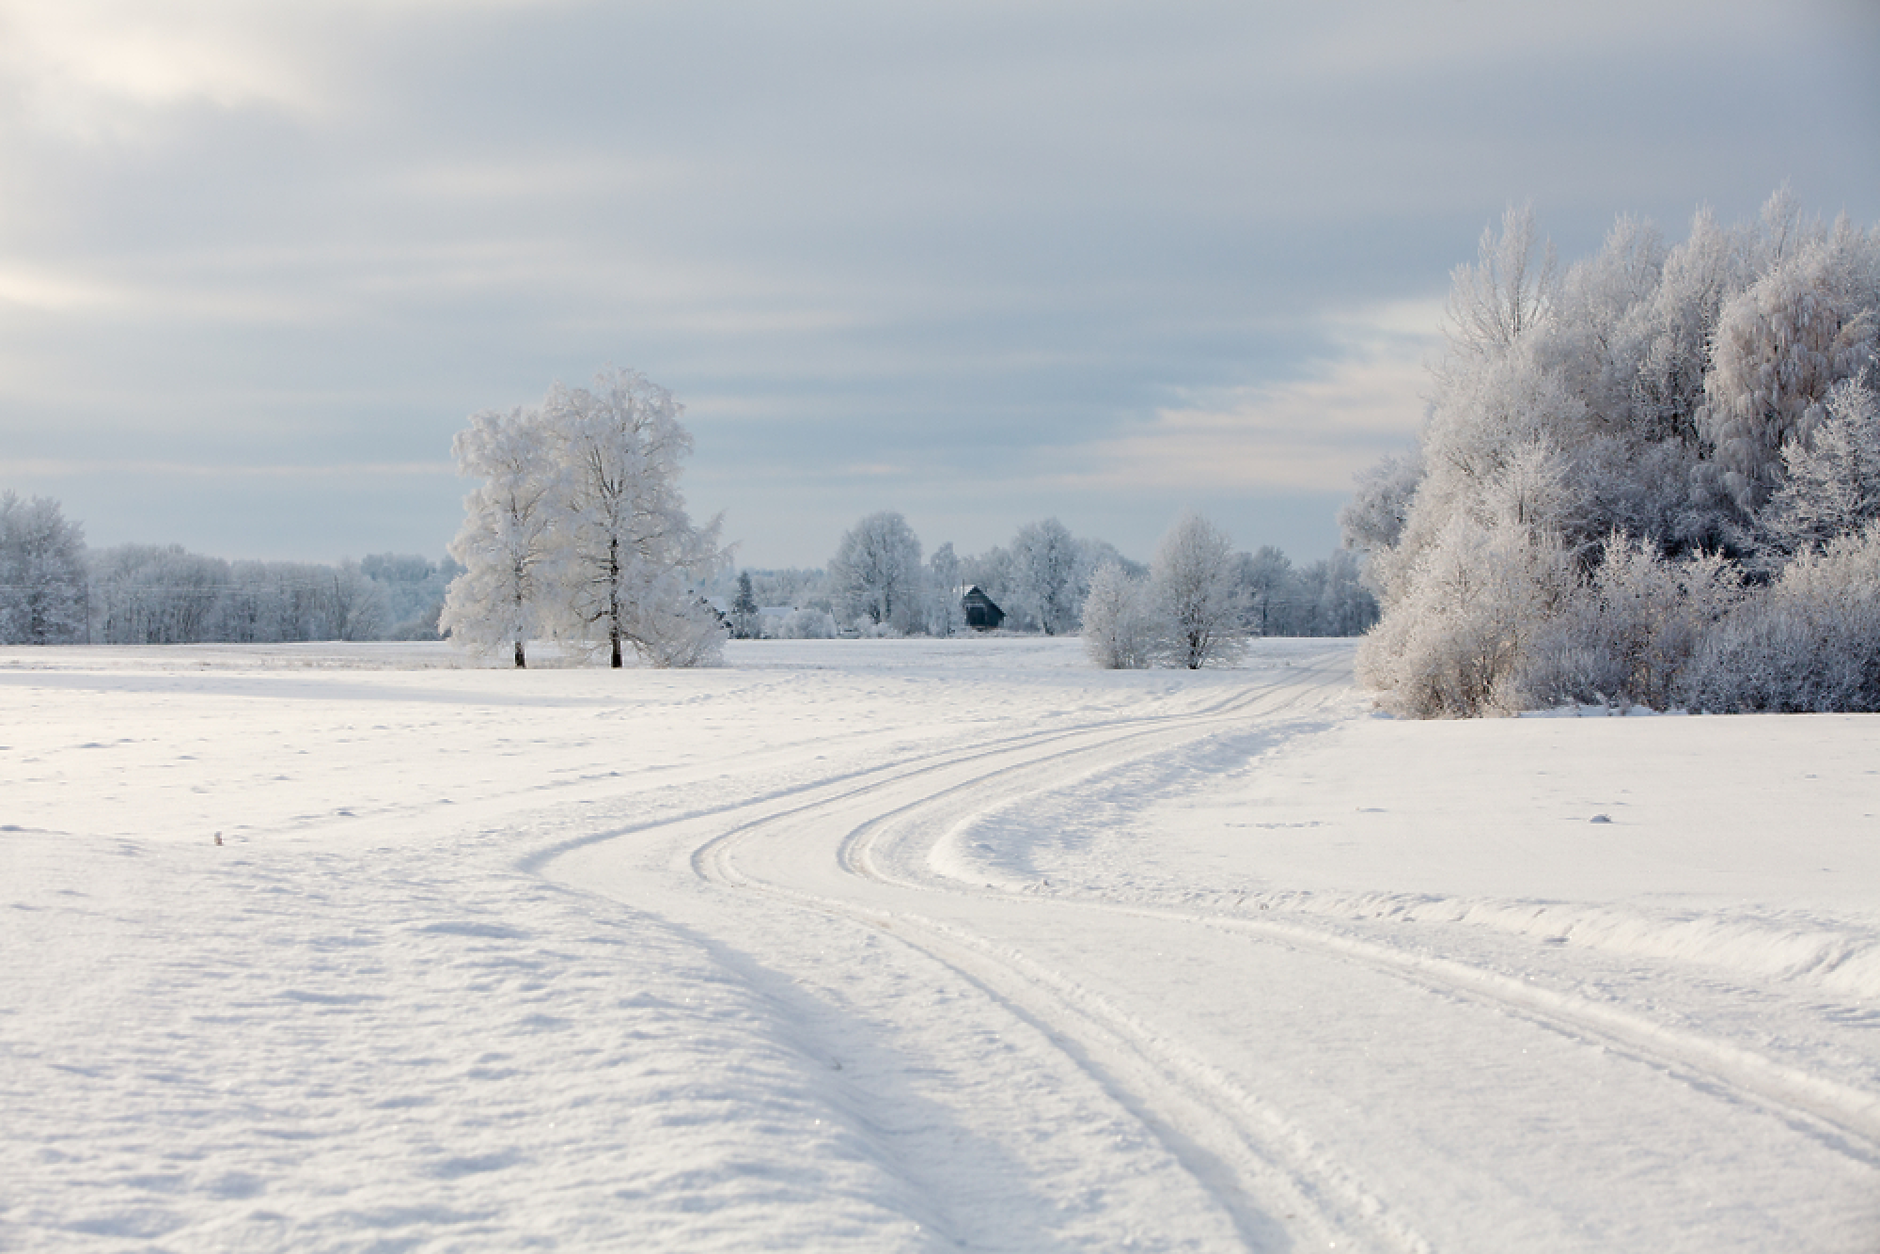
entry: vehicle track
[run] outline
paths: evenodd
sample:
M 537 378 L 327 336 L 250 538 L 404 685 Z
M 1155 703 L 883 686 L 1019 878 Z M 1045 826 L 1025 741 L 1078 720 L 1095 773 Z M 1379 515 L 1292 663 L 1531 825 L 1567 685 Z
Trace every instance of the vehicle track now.
M 1225 1202 L 1237 1187 L 1266 1198 L 1282 1195 L 1318 1214 L 1329 1232 L 1358 1235 L 1390 1248 L 1426 1249 L 1423 1239 L 1392 1217 L 1381 1200 L 1345 1173 L 1296 1126 L 1227 1075 L 1157 1034 L 1094 992 L 1016 952 L 921 914 L 878 910 L 752 876 L 738 867 L 739 847 L 785 816 L 776 814 L 723 833 L 696 849 L 692 866 L 701 877 L 884 928 L 971 980 L 1007 1010 L 1039 1027 L 1171 1148 Z M 1868 1166 L 1880 1165 L 1880 1097 L 1634 1013 L 1435 955 L 1409 952 L 1295 922 L 1072 898 L 1030 898 L 1051 905 L 1207 927 L 1347 962 L 1430 992 L 1477 1004 L 1655 1070 L 1711 1098 L 1760 1109 L 1836 1152 Z M 1003 801 L 1096 769 L 1136 762 L 1245 718 L 1279 719 L 1312 698 L 1314 687 L 1259 688 L 1201 711 L 1007 739 L 997 746 L 886 774 L 840 796 L 816 801 L 795 813 L 851 823 L 835 849 L 838 865 L 850 874 L 908 891 L 998 897 L 1006 894 L 933 873 L 927 854 L 963 817 L 986 812 L 989 791 Z M 1325 687 L 1346 682 L 1343 672 L 1305 667 L 1297 677 Z
M 1207 1061 L 1163 1038 L 1090 991 L 1019 954 L 932 919 L 902 910 L 886 911 L 754 877 L 739 867 L 737 852 L 782 824 L 863 818 L 836 847 L 842 868 L 864 876 L 868 844 L 857 837 L 998 781 L 1019 785 L 1037 772 L 1091 759 L 1140 760 L 1148 744 L 1173 746 L 1251 718 L 1273 719 L 1343 687 L 1348 678 L 1342 665 L 1322 663 L 1297 669 L 1286 687 L 1249 689 L 1198 711 L 1011 737 L 998 745 L 886 772 L 852 788 L 749 820 L 704 842 L 691 855 L 694 872 L 709 883 L 767 895 L 880 930 L 956 972 L 1004 1012 L 1032 1026 L 1153 1134 L 1217 1200 L 1252 1246 L 1272 1213 L 1285 1213 L 1296 1231 L 1308 1230 L 1332 1244 L 1360 1239 L 1370 1248 L 1424 1252 L 1430 1245 L 1292 1122 Z
M 1761 1107 L 1840 1152 L 1869 1165 L 1880 1166 L 1880 1095 L 1810 1074 L 1742 1048 L 1653 1021 L 1637 1014 L 1436 955 L 1405 951 L 1294 921 L 1066 897 L 1049 899 L 1063 906 L 1126 916 L 1163 918 L 1243 935 L 1339 958 L 1433 991 L 1468 999 L 1579 1039 L 1592 1040 L 1701 1089 L 1726 1091 L 1748 1104 Z M 983 895 L 987 889 L 933 873 L 928 855 L 943 829 L 960 821 L 915 823 L 919 809 L 941 810 L 989 781 L 990 776 L 968 781 L 856 828 L 843 841 L 838 856 L 845 870 L 877 882 L 920 891 Z M 999 775 L 1021 772 L 1038 763 L 1006 767 Z

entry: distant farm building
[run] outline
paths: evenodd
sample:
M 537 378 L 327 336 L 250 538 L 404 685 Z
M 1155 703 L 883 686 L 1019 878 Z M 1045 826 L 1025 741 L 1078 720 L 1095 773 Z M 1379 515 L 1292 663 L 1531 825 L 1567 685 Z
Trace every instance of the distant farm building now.
M 986 593 L 976 585 L 970 585 L 964 589 L 961 600 L 967 626 L 974 629 L 988 631 L 998 629 L 1006 616 L 1004 611 L 994 603 Z

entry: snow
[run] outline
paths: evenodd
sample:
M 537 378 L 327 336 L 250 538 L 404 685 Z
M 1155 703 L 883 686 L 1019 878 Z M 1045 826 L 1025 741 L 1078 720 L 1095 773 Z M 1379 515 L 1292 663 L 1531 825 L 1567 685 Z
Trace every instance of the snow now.
M 1086 666 L 1078 640 L 733 641 L 722 669 L 479 668 L 429 644 L 0 650 L 0 1248 L 24 1250 L 1219 1250 L 1874 1251 L 1880 1232 L 1880 717 L 1559 717 L 1418 724 L 1377 717 L 1352 685 L 1349 643 L 1265 640 L 1237 670 L 1100 672 Z

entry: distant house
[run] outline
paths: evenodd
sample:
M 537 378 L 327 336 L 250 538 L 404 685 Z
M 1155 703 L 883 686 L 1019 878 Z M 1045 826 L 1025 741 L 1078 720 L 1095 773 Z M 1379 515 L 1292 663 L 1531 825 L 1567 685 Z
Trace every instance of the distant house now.
M 1006 616 L 1004 611 L 994 603 L 978 585 L 968 585 L 960 598 L 967 626 L 977 630 L 988 631 L 998 629 Z

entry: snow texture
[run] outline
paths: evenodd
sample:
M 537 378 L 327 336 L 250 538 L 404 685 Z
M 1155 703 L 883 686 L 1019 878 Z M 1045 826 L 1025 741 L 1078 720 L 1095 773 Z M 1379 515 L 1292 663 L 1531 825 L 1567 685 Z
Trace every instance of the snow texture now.
M 444 644 L 0 650 L 0 1248 L 23 1251 L 510 1250 L 514 1249 L 1864 1251 L 1880 1248 L 1880 725 L 1875 716 L 1572 717 L 1418 724 L 1378 718 L 1352 684 L 1350 643 L 1259 641 L 1233 670 L 1093 671 L 1076 640 L 733 641 L 719 670 L 626 669 L 466 667 Z

